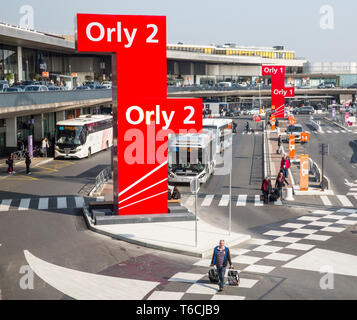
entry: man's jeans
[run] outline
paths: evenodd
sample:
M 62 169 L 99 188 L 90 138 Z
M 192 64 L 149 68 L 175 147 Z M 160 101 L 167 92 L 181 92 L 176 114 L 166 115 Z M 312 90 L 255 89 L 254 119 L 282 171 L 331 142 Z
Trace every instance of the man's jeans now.
M 220 282 L 219 285 L 220 289 L 223 289 L 224 287 L 224 279 L 226 271 L 226 267 L 218 267 L 217 265 L 217 269 Z
M 289 174 L 289 170 L 287 169 L 282 169 L 283 174 L 286 179 L 288 178 Z

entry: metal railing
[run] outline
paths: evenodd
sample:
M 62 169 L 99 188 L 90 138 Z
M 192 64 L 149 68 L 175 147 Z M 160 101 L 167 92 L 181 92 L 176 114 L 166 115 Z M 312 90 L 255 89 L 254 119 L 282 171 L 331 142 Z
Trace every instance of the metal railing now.
M 108 166 L 108 167 L 101 171 L 97 176 L 95 180 L 95 184 L 93 188 L 90 193 L 91 194 L 92 194 L 98 190 L 103 184 L 112 178 L 112 173 L 111 166 Z
M 105 99 L 109 101 L 112 99 L 112 90 L 106 89 L 95 89 L 93 90 L 83 90 L 61 91 L 28 92 L 16 92 L 2 93 L 0 100 L 0 108 L 4 108 L 24 106 L 51 104 L 59 103 L 76 101 L 99 100 Z

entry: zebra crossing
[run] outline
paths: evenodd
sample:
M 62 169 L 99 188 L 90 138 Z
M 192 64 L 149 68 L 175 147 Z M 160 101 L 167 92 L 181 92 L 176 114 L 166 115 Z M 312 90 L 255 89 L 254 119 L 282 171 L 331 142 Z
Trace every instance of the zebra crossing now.
M 346 195 L 335 195 L 327 196 L 325 195 L 317 197 L 318 199 L 318 204 L 327 207 L 357 208 L 357 194 Z M 230 202 L 229 194 L 222 194 L 218 195 L 208 194 L 200 194 L 198 200 L 198 206 L 203 207 L 209 207 L 213 206 L 224 207 L 228 207 Z M 241 207 L 251 206 L 258 207 L 262 207 L 266 205 L 261 200 L 261 194 L 253 195 L 241 194 L 239 195 L 232 195 L 232 206 Z M 183 196 L 182 200 L 182 204 L 185 206 L 190 207 L 194 206 L 195 196 L 187 194 Z M 296 202 L 301 202 L 301 200 L 306 201 L 306 196 L 295 196 Z M 268 205 L 282 206 L 284 204 L 279 200 Z M 316 200 L 311 202 L 316 202 Z M 290 203 L 293 204 L 294 202 Z
M 61 196 L 59 197 L 50 197 L 34 198 L 12 199 L 8 199 L 0 200 L 0 212 L 16 211 L 20 211 L 22 212 L 32 210 L 53 210 L 76 209 L 81 209 L 87 204 L 92 201 L 104 201 L 104 197 L 90 198 L 86 198 L 78 196 Z
M 198 204 L 201 207 L 210 207 L 213 205 L 218 204 L 218 207 L 228 207 L 230 202 L 230 198 L 229 194 L 224 194 L 220 195 L 199 195 Z M 250 205 L 257 207 L 261 207 L 265 205 L 261 200 L 261 195 L 246 195 L 242 194 L 237 196 L 236 195 L 232 196 L 232 204 L 238 207 L 244 207 Z M 195 197 L 192 195 L 184 195 L 182 200 L 182 204 L 187 207 L 190 207 L 194 205 Z M 280 202 L 277 202 L 276 205 L 280 205 Z
M 357 194 L 355 195 L 342 195 L 324 196 L 320 196 L 320 199 L 323 206 L 330 207 L 340 207 L 353 208 L 357 208 Z
M 324 134 L 340 134 L 338 133 L 347 134 L 357 134 L 357 129 L 352 130 L 348 129 L 341 129 L 335 130 L 337 129 L 333 129 L 329 128 L 331 129 L 322 129 L 322 131 L 318 132 L 319 131 L 315 131 L 309 132 L 311 131 L 305 131 L 311 134 L 319 135 Z

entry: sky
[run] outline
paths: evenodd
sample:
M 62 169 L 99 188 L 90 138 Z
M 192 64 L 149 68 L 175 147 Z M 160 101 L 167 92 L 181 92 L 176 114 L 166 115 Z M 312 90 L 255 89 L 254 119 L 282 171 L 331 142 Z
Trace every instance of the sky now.
M 31 5 L 34 10 L 34 28 L 39 31 L 61 34 L 74 34 L 74 18 L 76 13 L 138 14 L 145 15 L 167 15 L 167 38 L 169 43 L 181 42 L 191 44 L 216 44 L 233 43 L 244 46 L 267 46 L 284 45 L 287 49 L 296 51 L 296 57 L 303 57 L 312 62 L 346 62 L 357 61 L 357 1 L 351 0 L 214 0 L 62 0 L 58 1 L 48 0 L 12 0 L 7 2 L 0 12 L 0 21 L 12 24 L 19 25 L 21 17 L 20 8 L 24 5 Z M 323 11 L 327 4 L 327 11 Z

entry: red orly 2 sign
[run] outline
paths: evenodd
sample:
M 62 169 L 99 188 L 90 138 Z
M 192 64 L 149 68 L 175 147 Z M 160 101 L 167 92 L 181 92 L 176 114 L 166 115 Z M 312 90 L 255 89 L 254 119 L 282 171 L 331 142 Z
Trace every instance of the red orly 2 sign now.
M 271 88 L 272 92 L 271 101 L 272 111 L 275 110 L 275 114 L 276 118 L 284 118 L 285 110 L 285 98 L 290 97 L 295 97 L 295 88 L 285 88 L 285 66 L 262 66 L 262 76 L 271 76 Z
M 202 128 L 202 99 L 167 99 L 166 16 L 142 16 L 77 14 L 77 50 L 81 52 L 112 52 L 113 82 L 114 156 L 114 207 L 119 215 L 158 214 L 168 213 L 168 203 L 167 134 L 172 133 L 199 132 Z

